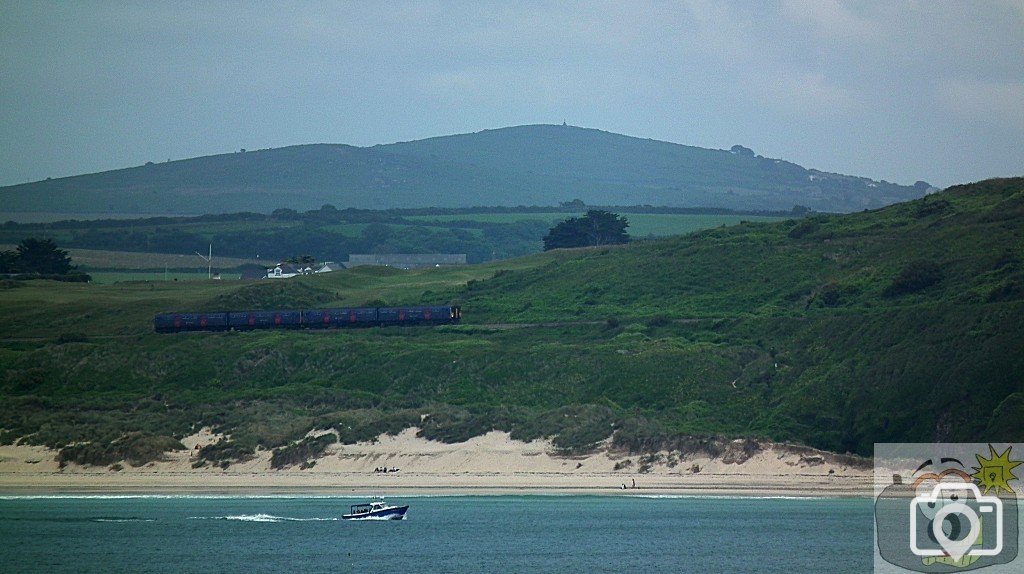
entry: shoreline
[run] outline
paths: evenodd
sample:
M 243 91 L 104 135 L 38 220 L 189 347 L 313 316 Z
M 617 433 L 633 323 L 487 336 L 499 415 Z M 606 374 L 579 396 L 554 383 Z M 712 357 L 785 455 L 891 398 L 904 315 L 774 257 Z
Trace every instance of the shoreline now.
M 719 492 L 715 493 L 700 492 L 638 493 L 558 491 L 527 492 L 517 491 L 488 490 L 477 492 L 389 492 L 381 494 L 335 493 L 323 493 L 303 490 L 294 492 L 231 492 L 227 491 L 193 492 L 108 492 L 104 491 L 12 492 L 0 492 L 0 500 L 32 500 L 93 499 L 97 500 L 116 499 L 311 499 L 364 501 L 377 498 L 406 500 L 423 498 L 520 497 L 570 497 L 674 499 L 786 500 L 820 501 L 853 500 L 871 501 L 871 497 L 865 495 L 779 494 L 764 495 L 740 492 L 732 493 Z
M 849 466 L 847 457 L 788 445 L 736 443 L 714 457 L 701 453 L 660 452 L 640 455 L 614 451 L 604 445 L 586 456 L 561 456 L 548 441 L 514 442 L 507 433 L 493 432 L 454 445 L 417 438 L 412 428 L 395 435 L 382 435 L 375 441 L 350 445 L 333 444 L 311 467 L 271 469 L 269 451 L 258 451 L 252 460 L 235 463 L 224 469 L 208 465 L 193 469 L 199 448 L 222 438 L 206 429 L 182 440 L 187 450 L 168 453 L 160 460 L 136 467 L 121 463 L 118 468 L 70 465 L 60 469 L 52 450 L 36 446 L 0 446 L 0 496 L 293 496 L 370 497 L 384 494 L 389 496 L 558 495 L 787 498 L 870 498 L 873 494 L 873 472 L 864 465 Z M 392 472 L 378 472 L 380 468 L 399 469 Z
M 392 497 L 443 496 L 574 496 L 707 497 L 834 499 L 839 498 L 868 499 L 872 497 L 870 483 L 859 482 L 827 485 L 801 484 L 778 485 L 742 484 L 700 485 L 664 484 L 626 488 L 582 484 L 573 476 L 573 485 L 549 483 L 509 484 L 505 481 L 484 481 L 474 484 L 459 482 L 446 486 L 426 484 L 349 484 L 326 485 L 320 476 L 313 483 L 299 484 L 293 481 L 264 481 L 257 477 L 238 476 L 242 481 L 206 481 L 202 484 L 183 484 L 163 477 L 142 481 L 80 480 L 48 480 L 43 477 L 34 477 L 30 483 L 8 481 L 0 474 L 0 497 L 102 497 L 106 496 L 171 497 L 307 497 L 362 498 L 386 495 Z M 428 477 L 447 480 L 453 477 Z

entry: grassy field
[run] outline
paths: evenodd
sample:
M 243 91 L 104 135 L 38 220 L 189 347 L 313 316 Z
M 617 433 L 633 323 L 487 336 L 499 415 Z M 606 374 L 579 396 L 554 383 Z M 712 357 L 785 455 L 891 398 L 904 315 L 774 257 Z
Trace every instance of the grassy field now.
M 252 214 L 108 221 L 69 221 L 29 224 L 0 224 L 0 249 L 13 249 L 16 243 L 30 237 L 51 239 L 70 253 L 74 264 L 84 271 L 189 271 L 205 268 L 197 252 L 203 253 L 212 243 L 217 271 L 237 270 L 241 265 L 270 265 L 287 258 L 308 255 L 319 261 L 346 261 L 351 253 L 465 253 L 471 263 L 513 258 L 541 251 L 543 235 L 555 224 L 573 214 L 557 213 L 491 213 L 426 216 L 408 216 L 396 211 L 335 210 L 329 208 L 302 213 L 286 210 L 275 215 Z M 640 239 L 674 235 L 746 221 L 772 221 L 780 218 L 736 215 L 629 214 L 631 236 Z
M 704 229 L 738 224 L 742 221 L 757 222 L 783 221 L 783 217 L 744 215 L 666 214 L 647 214 L 627 213 L 621 215 L 629 221 L 628 233 L 634 238 L 661 237 L 686 234 Z M 425 216 L 413 216 L 406 219 L 422 221 L 426 223 L 434 221 L 469 221 L 495 223 L 508 223 L 527 220 L 541 221 L 551 226 L 570 217 L 580 217 L 584 213 L 552 213 L 486 213 L 467 215 Z
M 73 264 L 95 276 L 94 269 L 111 270 L 123 269 L 130 270 L 161 270 L 159 276 L 163 276 L 162 271 L 165 267 L 171 270 L 193 268 L 197 274 L 201 268 L 204 279 L 207 274 L 207 263 L 195 254 L 170 254 L 67 248 Z M 213 262 L 216 273 L 218 269 L 233 269 L 243 265 L 263 265 L 269 263 L 254 259 L 220 257 L 215 254 Z M 13 244 L 0 244 L 0 251 L 14 250 L 17 246 Z
M 540 251 L 542 235 L 549 229 L 543 223 L 527 222 L 500 224 L 468 222 L 466 228 L 441 222 L 432 225 L 406 219 L 393 211 L 339 210 L 328 207 L 301 213 L 283 209 L 269 215 L 248 213 L 211 216 L 110 221 L 69 221 L 28 224 L 0 223 L 0 244 L 13 245 L 29 237 L 51 239 L 63 248 L 75 250 L 71 256 L 87 270 L 131 269 L 136 270 L 189 269 L 198 259 L 189 260 L 197 251 L 203 253 L 212 243 L 216 264 L 225 269 L 248 263 L 271 263 L 298 256 L 308 255 L 319 261 L 346 261 L 351 253 L 465 253 L 470 263 L 510 258 Z M 130 255 L 110 255 L 122 252 Z
M 34 211 L 20 212 L 0 211 L 0 222 L 14 221 L 22 223 L 48 223 L 75 218 L 81 220 L 120 219 L 138 219 L 159 216 L 179 216 L 180 214 L 127 213 L 107 212 L 82 212 L 71 214 L 64 212 L 52 212 Z
M 66 285 L 44 281 L 0 283 L 0 438 L 61 447 L 83 440 L 94 446 L 66 448 L 68 459 L 109 464 L 127 439 L 161 445 L 205 424 L 232 435 L 233 442 L 207 456 L 234 460 L 257 446 L 280 447 L 314 429 L 336 429 L 344 442 L 359 440 L 417 425 L 428 439 L 455 441 L 500 428 L 519 438 L 552 437 L 567 451 L 585 450 L 611 434 L 620 447 L 643 451 L 694 445 L 693 435 L 760 436 L 869 455 L 875 442 L 1024 440 L 1024 208 L 1024 179 L 989 181 L 873 212 L 770 223 L 750 223 L 618 247 L 555 251 L 490 264 L 414 271 L 366 268 L 277 282 L 204 281 Z M 378 328 L 348 331 L 154 334 L 151 321 L 155 312 L 450 303 L 463 306 L 463 324 L 438 328 Z
M 469 221 L 493 223 L 510 223 L 518 221 L 541 221 L 551 225 L 570 217 L 579 217 L 584 213 L 549 212 L 551 213 L 482 213 L 451 215 L 430 215 L 406 216 L 406 219 L 425 222 L 438 221 L 448 222 L 455 221 Z
M 95 284 L 110 284 L 124 282 L 134 282 L 138 281 L 145 282 L 205 281 L 209 280 L 208 273 L 204 271 L 187 272 L 173 271 L 164 272 L 144 271 L 90 271 L 89 274 Z M 221 280 L 232 281 L 240 279 L 238 273 L 224 273 L 219 276 Z
M 190 280 L 193 272 L 205 274 L 205 263 L 194 253 L 157 253 L 69 247 L 68 251 L 74 264 L 100 282 L 112 282 L 128 280 L 161 280 L 165 269 L 169 270 L 168 279 Z M 523 253 L 541 250 L 540 236 L 543 229 L 575 214 L 552 213 L 490 213 L 444 216 L 410 216 L 402 220 L 421 223 L 428 233 L 439 234 L 457 233 L 466 240 L 478 244 L 487 240 L 485 230 L 477 228 L 445 228 L 454 221 L 466 221 L 467 225 L 486 224 L 510 225 L 523 221 L 543 222 L 542 229 L 533 230 L 538 235 L 531 243 L 520 237 L 514 240 L 523 244 L 516 248 Z M 780 221 L 779 217 L 736 215 L 648 214 L 627 214 L 630 224 L 628 231 L 634 238 L 647 238 L 686 234 L 694 231 L 749 222 Z M 218 234 L 243 232 L 253 229 L 253 222 L 230 222 L 186 221 L 172 224 L 163 223 L 139 224 L 114 233 L 159 233 L 161 229 L 190 230 L 196 234 L 193 245 L 201 249 L 204 242 L 214 241 L 214 272 L 228 273 L 243 265 L 270 265 L 276 263 L 276 258 L 264 259 L 218 256 Z M 407 223 L 375 224 L 386 229 L 383 245 L 376 249 L 410 249 L 393 238 L 413 237 L 413 227 Z M 371 224 L 365 223 L 343 223 L 320 226 L 318 232 L 357 240 Z M 79 231 L 62 228 L 36 232 L 25 231 L 55 238 L 59 246 L 71 240 Z M 288 234 L 290 229 L 303 229 L 295 233 L 308 233 L 308 227 L 287 221 L 280 221 L 264 227 L 280 234 Z M 490 260 L 494 254 L 501 254 L 502 239 L 496 238 L 491 248 L 477 247 L 478 259 Z M 463 245 L 441 242 L 433 249 L 458 251 Z M 275 241 L 246 249 L 250 252 L 273 250 Z M 0 244 L 0 250 L 14 250 L 15 244 Z M 116 273 L 121 270 L 132 273 L 126 275 Z

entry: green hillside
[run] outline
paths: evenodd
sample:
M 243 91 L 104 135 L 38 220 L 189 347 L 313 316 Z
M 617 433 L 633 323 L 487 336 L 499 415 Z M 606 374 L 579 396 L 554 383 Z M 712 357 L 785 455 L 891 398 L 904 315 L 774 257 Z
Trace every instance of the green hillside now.
M 4 282 L 0 291 L 0 368 L 0 424 L 3 439 L 65 447 L 66 460 L 108 464 L 120 458 L 144 459 L 203 425 L 230 433 L 232 441 L 204 453 L 211 462 L 235 459 L 257 446 L 280 447 L 316 428 L 334 428 L 345 442 L 419 425 L 423 436 L 452 442 L 499 428 L 525 439 L 549 435 L 565 450 L 584 450 L 610 435 L 623 448 L 642 450 L 693 445 L 693 435 L 760 436 L 870 455 L 874 441 L 1024 441 L 1024 178 L 981 182 L 871 212 L 770 223 L 749 223 L 615 248 L 558 251 L 486 265 L 411 272 L 363 269 L 282 282 L 235 286 L 213 282 L 121 284 L 110 286 Z M 463 306 L 464 324 L 445 328 L 161 335 L 151 333 L 151 317 L 158 311 L 454 302 Z
M 340 208 L 383 209 L 387 208 L 552 205 L 578 198 L 591 205 L 641 205 L 715 207 L 750 210 L 788 210 L 798 204 L 820 211 L 839 212 L 878 207 L 923 195 L 929 185 L 905 186 L 807 169 L 785 161 L 761 157 L 742 147 L 735 151 L 711 150 L 567 126 L 536 125 L 515 127 L 365 148 L 333 144 L 306 145 L 195 158 L 0 188 L 5 212 L 204 214 L 249 211 L 267 213 L 282 207 L 306 211 L 328 203 Z

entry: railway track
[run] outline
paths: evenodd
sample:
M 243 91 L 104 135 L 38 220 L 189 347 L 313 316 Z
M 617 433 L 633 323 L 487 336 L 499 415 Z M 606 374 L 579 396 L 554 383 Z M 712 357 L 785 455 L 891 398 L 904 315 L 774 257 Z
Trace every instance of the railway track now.
M 489 323 L 473 324 L 461 323 L 460 327 L 476 328 L 485 330 L 502 331 L 521 329 L 558 328 L 605 325 L 608 321 L 600 320 L 592 320 L 590 321 L 562 321 L 515 323 Z M 85 335 L 85 340 L 110 340 L 129 339 L 153 333 L 151 330 L 137 333 L 110 335 Z M 24 337 L 0 338 L 0 343 L 27 343 L 54 342 L 60 337 Z M 722 318 L 684 318 L 669 320 L 673 324 L 693 324 L 705 321 L 714 321 Z M 354 329 L 294 329 L 306 333 L 329 333 L 341 330 L 350 331 Z M 215 332 L 192 331 L 209 334 Z M 373 327 L 361 327 L 361 329 L 369 329 Z M 269 331 L 277 331 L 275 328 Z

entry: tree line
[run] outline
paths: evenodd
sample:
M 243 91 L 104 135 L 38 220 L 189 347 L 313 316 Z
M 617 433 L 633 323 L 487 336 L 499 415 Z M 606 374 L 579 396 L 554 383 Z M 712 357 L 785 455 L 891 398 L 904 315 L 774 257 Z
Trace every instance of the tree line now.
M 314 254 L 317 260 L 344 260 L 350 253 L 465 253 L 470 264 L 536 253 L 542 246 L 544 250 L 627 243 L 630 239 L 626 231 L 629 222 L 623 217 L 605 210 L 591 209 L 584 216 L 568 218 L 552 227 L 539 220 L 526 220 L 509 223 L 438 221 L 426 226 L 407 220 L 402 224 L 388 221 L 365 219 L 364 227 L 354 236 L 308 219 L 300 219 L 297 225 L 204 233 L 202 228 L 182 229 L 170 221 L 161 221 L 164 225 L 126 229 L 120 226 L 105 229 L 83 221 L 79 229 L 65 228 L 57 233 L 62 244 L 71 247 L 114 251 L 172 253 L 194 251 L 196 247 L 212 242 L 220 255 L 274 261 L 296 254 Z M 68 275 L 75 271 L 68 256 L 44 230 L 36 228 L 44 238 L 24 239 L 16 250 L 4 252 L 0 259 L 0 273 L 27 273 L 51 275 Z M 335 212 L 326 206 L 321 210 L 305 214 L 305 218 L 334 221 Z M 277 210 L 274 216 L 280 220 L 304 215 Z M 3 235 L 10 237 L 14 230 L 9 228 Z
M 25 238 L 21 241 L 14 251 L 0 251 L 0 273 L 11 275 L 50 278 L 74 281 L 87 281 L 91 278 L 86 274 L 79 272 L 72 263 L 67 251 L 59 248 L 52 239 Z

